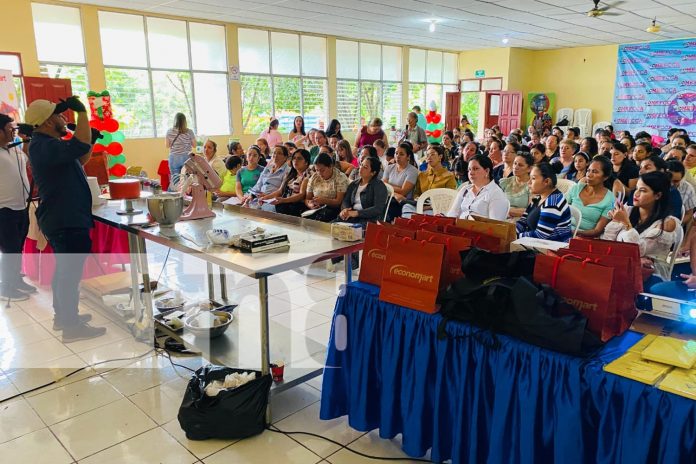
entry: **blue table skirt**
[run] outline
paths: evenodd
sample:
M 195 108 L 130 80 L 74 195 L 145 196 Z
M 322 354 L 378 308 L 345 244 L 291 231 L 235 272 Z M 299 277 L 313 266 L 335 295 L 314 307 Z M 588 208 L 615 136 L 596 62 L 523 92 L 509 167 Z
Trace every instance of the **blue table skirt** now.
M 452 459 L 454 463 L 671 463 L 696 463 L 696 402 L 631 380 L 603 372 L 602 366 L 618 357 L 641 338 L 640 334 L 629 332 L 610 341 L 598 356 L 587 361 L 533 346 L 509 337 L 499 336 L 503 346 L 498 350 L 489 349 L 479 338 L 491 337 L 489 333 L 462 323 L 448 323 L 448 334 L 463 338 L 438 340 L 437 327 L 442 318 L 379 301 L 377 287 L 357 282 L 349 285 L 338 300 L 335 313 L 347 318 L 347 348 L 339 352 L 335 346 L 335 334 L 332 330 L 323 382 L 320 418 L 325 420 L 347 415 L 351 427 L 363 432 L 378 428 L 381 438 L 392 438 L 401 432 L 404 452 L 413 457 L 423 456 L 430 448 L 432 461 Z

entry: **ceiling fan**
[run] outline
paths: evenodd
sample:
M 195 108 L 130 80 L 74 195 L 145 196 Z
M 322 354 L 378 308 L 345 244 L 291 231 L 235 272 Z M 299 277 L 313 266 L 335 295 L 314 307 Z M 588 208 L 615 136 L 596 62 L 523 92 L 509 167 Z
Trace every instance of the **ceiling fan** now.
M 626 2 L 623 1 L 619 1 L 612 4 L 608 4 L 600 8 L 599 6 L 600 0 L 593 0 L 594 7 L 586 13 L 588 17 L 594 18 L 606 15 L 607 16 L 618 16 L 620 13 L 607 12 L 610 8 L 614 8 Z

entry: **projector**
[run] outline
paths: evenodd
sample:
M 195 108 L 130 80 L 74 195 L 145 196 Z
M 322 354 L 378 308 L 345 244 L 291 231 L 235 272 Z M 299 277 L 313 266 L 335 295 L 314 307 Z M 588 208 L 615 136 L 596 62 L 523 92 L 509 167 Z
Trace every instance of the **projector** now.
M 638 310 L 658 317 L 690 323 L 696 324 L 696 301 L 681 300 L 648 293 L 640 293 L 636 299 L 636 306 Z

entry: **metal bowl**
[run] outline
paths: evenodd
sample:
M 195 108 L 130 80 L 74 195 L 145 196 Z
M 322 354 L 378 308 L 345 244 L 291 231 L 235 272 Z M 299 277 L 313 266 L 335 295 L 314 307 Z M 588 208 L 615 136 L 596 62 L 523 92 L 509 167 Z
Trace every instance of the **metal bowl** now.
M 153 219 L 159 223 L 160 227 L 171 228 L 179 219 L 182 214 L 184 206 L 184 200 L 180 193 L 165 193 L 155 195 L 147 199 L 147 204 L 149 212 Z
M 189 317 L 184 320 L 184 327 L 185 331 L 194 334 L 194 336 L 204 338 L 215 338 L 221 336 L 227 329 L 230 325 L 233 319 L 232 314 L 222 311 L 209 311 L 213 315 L 221 318 L 225 321 L 220 325 L 213 327 L 207 327 L 203 328 L 192 324 L 194 321 L 201 313 Z

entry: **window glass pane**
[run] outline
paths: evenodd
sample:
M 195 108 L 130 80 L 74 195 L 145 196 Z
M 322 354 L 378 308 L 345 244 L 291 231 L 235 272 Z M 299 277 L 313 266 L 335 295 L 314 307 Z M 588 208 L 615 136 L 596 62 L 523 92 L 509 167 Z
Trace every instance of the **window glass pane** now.
M 442 104 L 442 107 L 440 113 L 441 113 L 443 117 L 443 119 L 446 114 L 447 110 L 447 101 L 446 94 L 452 92 L 458 92 L 457 86 L 455 85 L 442 85 L 443 89 L 442 92 L 443 92 L 441 100 Z
M 7 54 L 0 54 L 0 69 L 6 69 L 11 70 L 13 75 L 22 75 L 21 68 L 20 60 L 19 56 L 15 55 Z
M 478 92 L 469 92 L 465 93 L 462 93 L 461 99 L 460 116 L 467 116 L 467 118 L 473 127 L 473 132 L 477 134 L 479 110 L 479 99 L 481 94 Z
M 430 83 L 442 83 L 442 52 L 427 51 L 427 72 L 426 81 Z
M 358 78 L 358 71 L 359 67 L 358 62 L 358 43 L 356 42 L 340 40 L 336 40 L 336 58 L 337 78 L 356 79 Z
M 425 82 L 425 68 L 426 54 L 425 50 L 419 49 L 411 48 L 409 52 L 409 80 L 412 82 Z
M 393 126 L 397 129 L 401 127 L 402 101 L 402 85 L 399 83 L 384 83 L 383 86 L 382 96 L 383 100 L 383 109 L 384 129 L 387 130 Z
M 481 81 L 477 80 L 462 80 L 460 84 L 461 86 L 461 91 L 464 92 L 478 92 L 480 89 L 480 85 Z
M 322 37 L 306 36 L 301 36 L 302 66 L 302 75 L 307 76 L 326 77 L 326 39 Z
M 301 104 L 300 100 L 301 94 L 301 87 L 300 78 L 288 77 L 273 77 L 274 91 L 275 117 L 282 121 L 281 132 L 287 133 L 292 129 L 294 117 L 301 114 Z
M 272 74 L 295 75 L 299 75 L 300 71 L 299 54 L 299 35 L 273 32 L 271 34 L 272 62 Z
M 86 67 L 82 66 L 61 65 L 47 64 L 41 64 L 40 69 L 41 75 L 46 77 L 53 78 L 70 79 L 73 94 L 78 95 L 81 99 L 83 103 L 87 104 L 88 80 Z
M 429 112 L 431 102 L 435 102 L 436 107 L 436 111 L 444 115 L 442 111 L 442 85 L 436 84 L 426 84 L 426 95 L 425 108 L 422 107 L 424 113 Z
M 147 67 L 147 61 L 143 17 L 141 16 L 107 12 L 100 11 L 99 15 L 101 43 L 104 65 Z
M 230 133 L 230 125 L 229 104 L 227 74 L 194 73 L 195 106 L 196 108 L 196 124 L 199 134 L 214 135 L 224 135 Z
M 268 125 L 272 113 L 271 94 L 271 78 L 266 76 L 259 76 L 241 75 L 241 82 L 242 104 L 242 126 L 244 134 L 257 134 L 263 131 Z
M 147 18 L 147 30 L 150 60 L 150 66 L 154 68 L 179 69 L 189 69 L 186 23 L 183 21 L 179 21 L 156 18 Z
M 337 118 L 342 124 L 346 131 L 350 130 L 357 131 L 359 119 L 358 113 L 359 105 L 359 85 L 357 81 L 351 81 L 337 80 Z
M 409 86 L 409 96 L 408 107 L 406 111 L 410 112 L 412 107 L 416 105 L 421 107 L 423 113 L 427 112 L 427 106 L 425 103 L 425 84 L 419 84 L 410 83 Z
M 266 74 L 270 73 L 269 62 L 269 51 L 268 32 L 263 30 L 250 29 L 238 28 L 239 50 L 239 60 L 241 72 L 256 73 L 261 73 Z
M 377 80 L 381 80 L 381 47 L 380 45 L 365 43 L 360 43 L 360 79 Z
M 32 9 L 34 25 L 34 30 L 38 57 L 40 61 L 51 61 L 73 63 L 85 63 L 84 50 L 80 16 L 79 9 L 38 3 L 32 3 Z
M 328 83 L 326 79 L 313 79 L 303 78 L 303 113 L 306 127 L 311 128 L 319 128 L 322 124 L 326 126 L 327 115 L 326 114 L 328 89 Z M 292 127 L 292 120 L 290 123 L 290 130 Z
M 443 58 L 443 83 L 453 84 L 457 83 L 458 79 L 458 59 L 456 54 L 450 53 L 444 53 Z
M 227 59 L 225 27 L 198 23 L 189 23 L 189 30 L 191 49 L 192 68 L 195 70 L 216 71 L 227 72 Z
M 110 92 L 113 109 L 120 124 L 120 129 L 128 137 L 153 137 L 154 133 L 151 94 L 148 72 L 144 70 L 105 68 L 106 86 Z
M 195 121 L 193 117 L 194 112 L 191 76 L 191 72 L 163 71 L 152 71 L 152 84 L 154 93 L 155 115 L 157 137 L 164 137 L 168 129 L 172 127 L 176 113 L 182 113 L 186 116 L 189 128 L 196 132 Z
M 481 82 L 481 90 L 483 91 L 494 90 L 502 90 L 502 81 L 501 77 L 496 79 L 482 79 Z
M 367 123 L 373 118 L 378 117 L 382 118 L 381 84 L 377 82 L 361 82 L 360 115 Z
M 492 116 L 499 116 L 500 95 L 495 94 L 491 94 L 493 95 L 490 95 L 490 99 L 489 104 L 490 104 L 489 111 L 489 115 Z
M 402 47 L 384 46 L 382 48 L 382 79 L 386 81 L 400 81 L 402 78 L 402 61 L 401 57 L 402 51 Z

